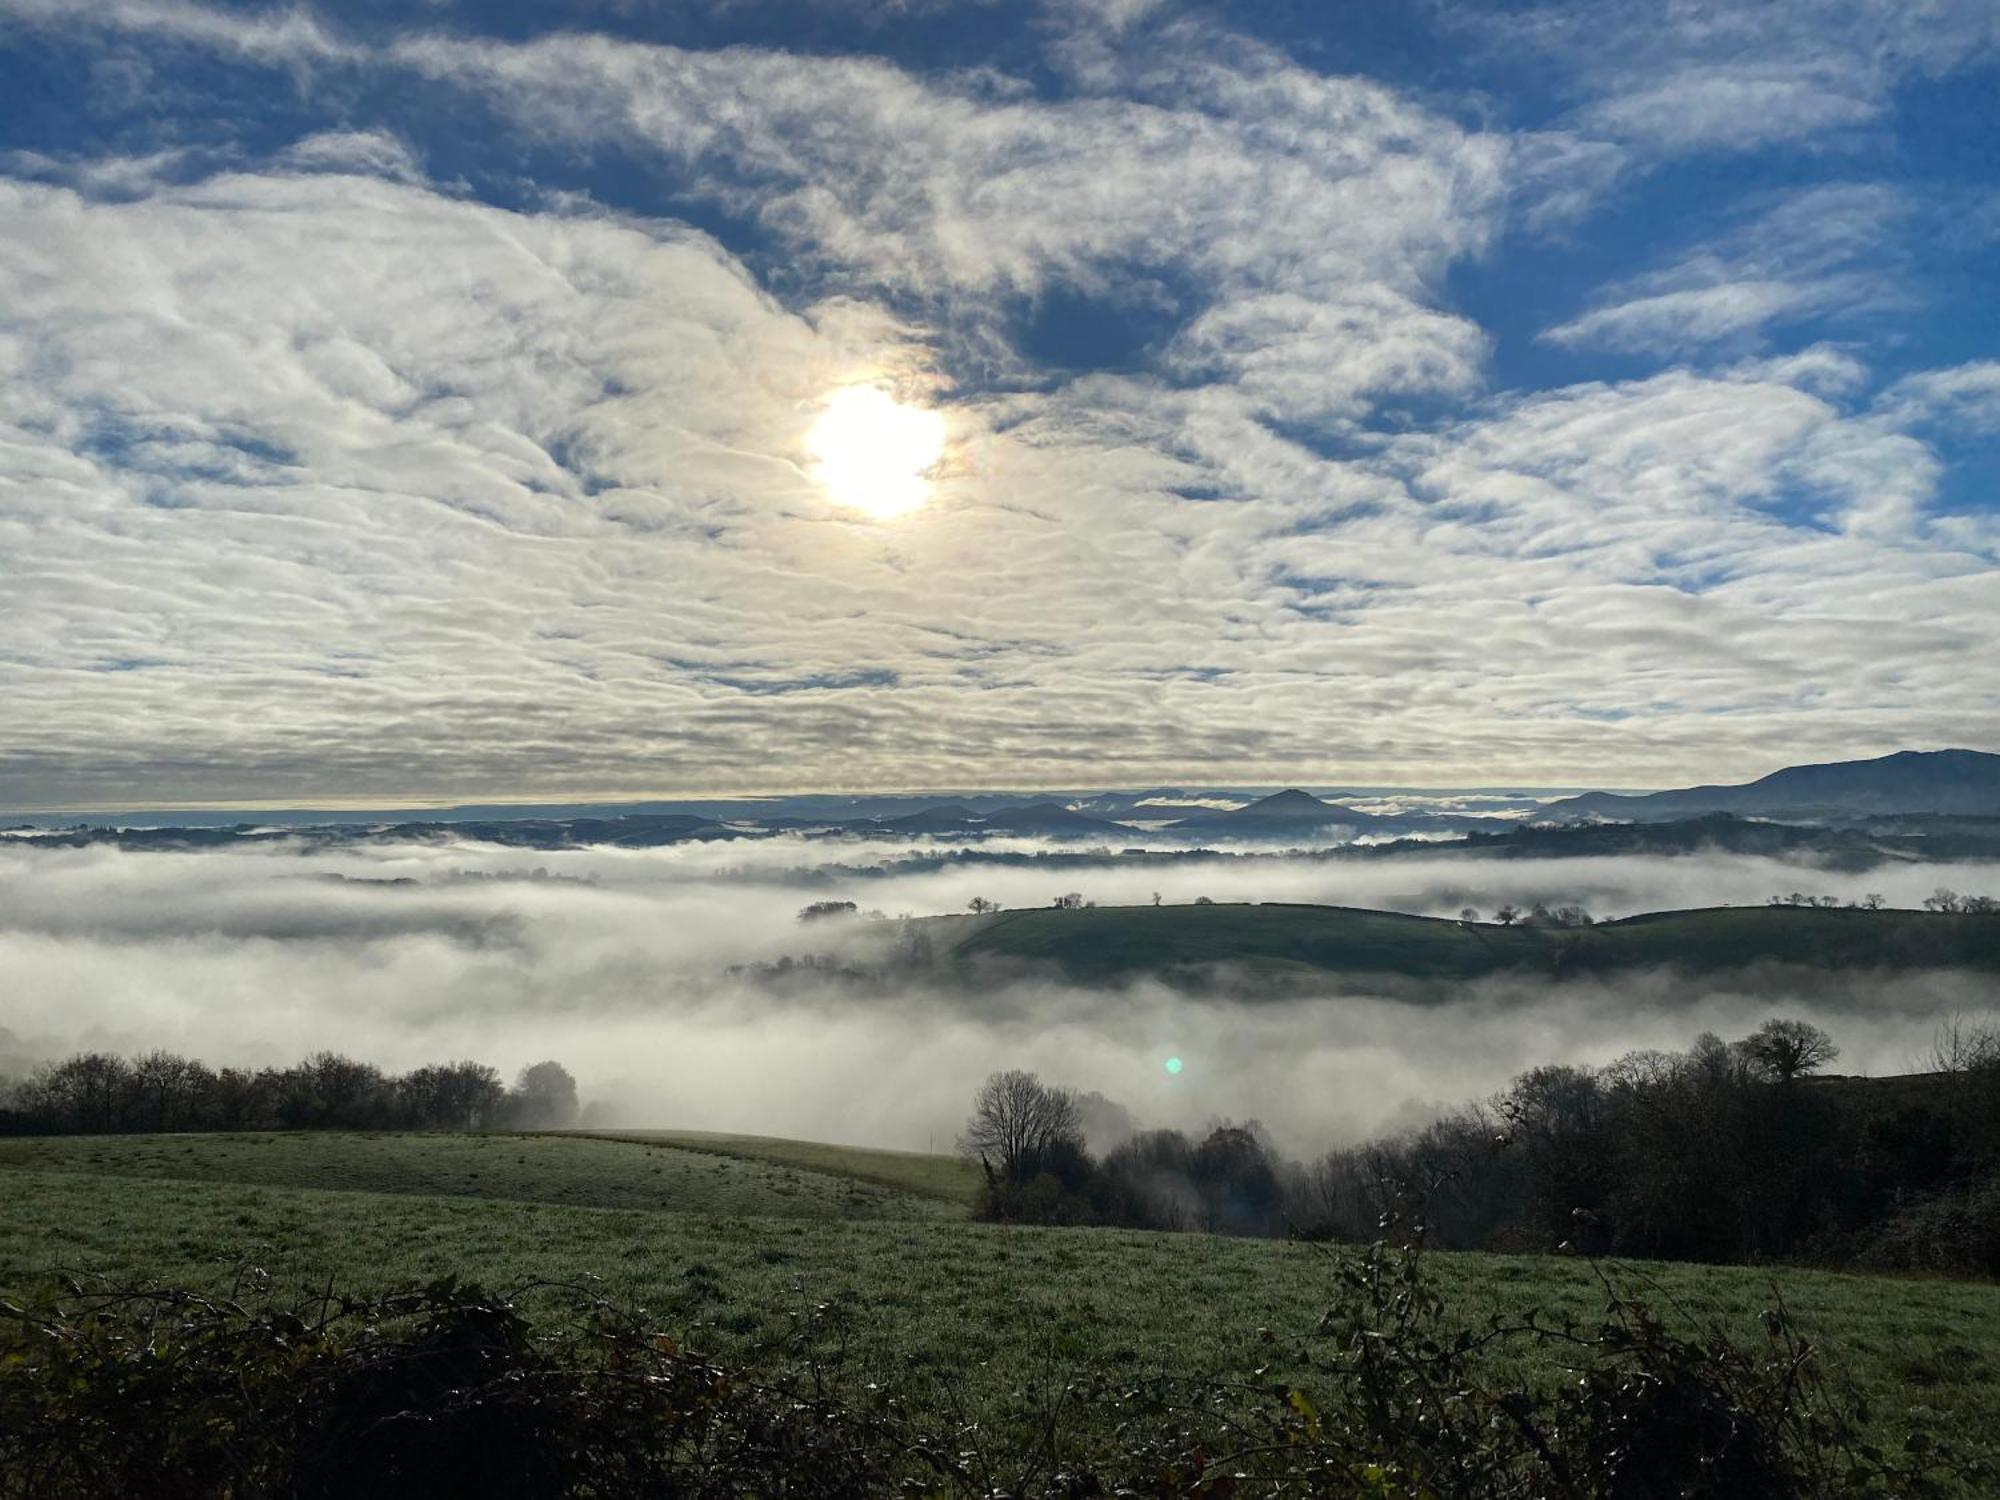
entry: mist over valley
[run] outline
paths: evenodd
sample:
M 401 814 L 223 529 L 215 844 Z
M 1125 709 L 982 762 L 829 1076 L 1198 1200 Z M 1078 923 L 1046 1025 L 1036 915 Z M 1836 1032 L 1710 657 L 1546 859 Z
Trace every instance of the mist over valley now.
M 466 1055 L 511 1070 L 553 1055 L 578 1075 L 594 1124 L 746 1131 L 915 1149 L 950 1148 L 971 1089 L 998 1065 L 1026 1068 L 1118 1102 L 1141 1124 L 1180 1128 L 1253 1117 L 1302 1155 L 1420 1119 L 1440 1105 L 1493 1092 L 1526 1067 L 1549 1061 L 1601 1064 L 1636 1048 L 1681 1046 L 1703 1030 L 1739 1036 L 1772 1013 L 1810 1017 L 1840 1037 L 1845 1070 L 1908 1072 L 1942 1019 L 1992 1008 L 1993 974 L 1899 962 L 1895 972 L 1809 971 L 1783 965 L 1688 973 L 1670 965 L 1560 979 L 1533 971 L 1413 984 L 1391 973 L 1322 974 L 1275 984 L 1244 975 L 1206 995 L 1141 971 L 1083 984 L 1034 966 L 974 974 L 907 957 L 913 933 L 957 933 L 974 899 L 1018 911 L 1074 894 L 1102 909 L 1276 903 L 1341 906 L 1456 920 L 1462 910 L 1579 906 L 1600 922 L 1646 912 L 1764 904 L 1790 892 L 1916 911 L 1940 888 L 1979 894 L 2000 884 L 1990 863 L 1898 858 L 1857 874 L 1714 850 L 1675 856 L 1492 859 L 1466 853 L 1351 859 L 1261 851 L 1131 855 L 1030 838 L 968 847 L 926 837 L 830 840 L 802 834 L 646 848 L 517 849 L 444 834 L 419 842 L 283 839 L 168 852 L 0 843 L 0 972 L 6 975 L 5 1063 L 15 1072 L 76 1050 L 176 1049 L 220 1065 L 276 1065 L 325 1047 L 399 1067 Z M 802 923 L 803 907 L 848 900 L 855 916 Z

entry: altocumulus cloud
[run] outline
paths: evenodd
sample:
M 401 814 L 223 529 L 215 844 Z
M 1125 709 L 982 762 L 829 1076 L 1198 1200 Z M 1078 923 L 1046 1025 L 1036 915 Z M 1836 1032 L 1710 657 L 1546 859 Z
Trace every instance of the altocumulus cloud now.
M 1897 261 L 1869 236 L 1898 200 L 1866 182 L 1791 198 L 1549 323 L 1556 343 L 1712 359 L 1495 391 L 1494 333 L 1453 299 L 1453 274 L 1727 128 L 1727 108 L 1687 139 L 1646 125 L 1683 68 L 1710 100 L 1791 98 L 1787 136 L 1881 115 L 1894 78 L 1944 75 L 1990 43 L 1973 10 L 1919 60 L 1881 58 L 1834 16 L 1810 77 L 1723 76 L 1708 33 L 1648 41 L 1677 51 L 1642 87 L 1556 8 L 1536 23 L 1573 70 L 1575 99 L 1530 121 L 1467 120 L 1378 79 L 1320 72 L 1177 6 L 1098 7 L 1040 25 L 1036 75 L 758 45 L 703 49 L 590 30 L 505 40 L 460 29 L 347 29 L 314 12 L 123 0 L 78 18 L 44 0 L 0 0 L 45 53 L 154 69 L 163 119 L 127 148 L 67 157 L 42 143 L 0 164 L 0 545 L 9 605 L 0 628 L 0 804 L 429 798 L 1177 779 L 1228 765 L 1235 779 L 1654 780 L 1763 771 L 1779 760 L 1991 738 L 2000 611 L 1994 516 L 1946 484 L 1953 433 L 1992 430 L 1979 364 L 1876 376 L 1859 352 L 1807 342 L 1819 318 L 1898 306 Z M 829 506 L 805 470 L 805 432 L 829 388 L 875 378 L 945 405 L 951 441 L 932 506 L 890 529 Z M 284 127 L 220 142 L 175 108 L 171 66 L 192 57 L 266 91 Z M 449 100 L 533 170 L 459 170 L 465 136 L 381 103 L 407 87 Z M 1115 350 L 1052 347 L 1068 309 L 1139 331 Z M 585 167 L 615 156 L 660 185 L 650 206 Z M 1758 46 L 1779 50 L 1812 18 L 1778 9 Z

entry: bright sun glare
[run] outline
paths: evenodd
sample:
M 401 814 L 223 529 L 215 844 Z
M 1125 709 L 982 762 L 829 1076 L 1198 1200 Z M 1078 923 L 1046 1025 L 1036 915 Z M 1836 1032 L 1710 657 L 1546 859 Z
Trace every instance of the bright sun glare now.
M 879 519 L 902 515 L 922 505 L 929 496 L 929 472 L 941 458 L 945 444 L 945 420 L 940 412 L 900 403 L 885 390 L 859 384 L 839 390 L 830 397 L 807 439 L 817 478 L 835 502 Z

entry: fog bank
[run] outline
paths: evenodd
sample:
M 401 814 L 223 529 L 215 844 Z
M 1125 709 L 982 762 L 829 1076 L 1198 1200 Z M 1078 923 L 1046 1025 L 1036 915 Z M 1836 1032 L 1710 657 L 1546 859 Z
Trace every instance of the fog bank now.
M 292 845 L 176 854 L 0 850 L 0 1067 L 94 1046 L 127 1052 L 166 1046 L 218 1064 L 284 1063 L 324 1046 L 397 1068 L 468 1055 L 511 1071 L 548 1056 L 571 1068 L 607 1123 L 751 1131 L 917 1148 L 949 1146 L 980 1078 L 1013 1065 L 1119 1100 L 1145 1123 L 1194 1127 L 1213 1117 L 1260 1117 L 1291 1150 L 1313 1151 L 1497 1088 L 1521 1068 L 1549 1061 L 1603 1062 L 1632 1047 L 1682 1047 L 1702 1029 L 1737 1037 L 1771 1013 L 1807 1015 L 1835 1034 L 1844 1071 L 1903 1072 L 1918 1059 L 1938 1016 L 1991 1007 L 1993 986 L 1983 975 L 1832 976 L 1720 984 L 1651 973 L 1609 983 L 1500 979 L 1464 987 L 1444 1003 L 1416 1005 L 1340 989 L 1276 1004 L 1194 998 L 1146 983 L 1112 993 L 1034 982 L 975 992 L 763 984 L 728 971 L 735 965 L 847 943 L 880 925 L 800 926 L 802 903 L 832 897 L 912 915 L 961 910 L 974 893 L 1017 906 L 1075 889 L 1101 902 L 1302 899 L 1440 913 L 1507 901 L 1578 901 L 1601 914 L 1764 898 L 1793 888 L 1912 904 L 1937 886 L 2000 891 L 1991 866 L 1920 866 L 1836 879 L 1767 860 L 1727 857 L 1526 862 L 1300 861 L 1051 870 L 983 865 L 866 878 L 816 868 L 909 851 L 777 842 L 649 850 L 507 851 L 459 843 L 302 852 Z

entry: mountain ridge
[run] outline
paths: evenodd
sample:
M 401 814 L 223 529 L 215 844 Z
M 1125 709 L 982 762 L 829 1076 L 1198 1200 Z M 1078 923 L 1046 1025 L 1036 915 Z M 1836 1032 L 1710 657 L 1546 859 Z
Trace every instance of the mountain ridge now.
M 1548 805 L 1537 815 L 1536 822 L 1603 821 L 1662 821 L 1720 813 L 1818 822 L 1892 814 L 2000 815 L 2000 754 L 1964 749 L 1901 751 L 1871 759 L 1790 766 L 1748 783 L 1698 786 L 1638 794 L 1591 792 Z

